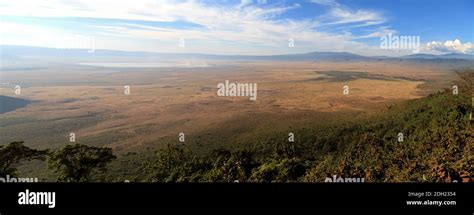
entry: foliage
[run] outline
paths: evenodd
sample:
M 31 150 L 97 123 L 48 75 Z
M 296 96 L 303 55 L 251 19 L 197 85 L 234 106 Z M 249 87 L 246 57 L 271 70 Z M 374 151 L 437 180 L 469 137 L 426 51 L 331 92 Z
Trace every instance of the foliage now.
M 388 106 L 383 113 L 366 119 L 346 120 L 323 126 L 290 128 L 284 132 L 276 132 L 266 141 L 256 134 L 252 142 L 243 142 L 239 145 L 206 152 L 199 152 L 189 145 L 175 145 L 171 144 L 150 154 L 143 153 L 121 156 L 120 160 L 108 176 L 108 180 L 117 181 L 128 179 L 135 181 L 166 182 L 320 182 L 333 175 L 350 178 L 362 178 L 370 182 L 392 182 L 425 181 L 430 182 L 471 181 L 474 174 L 474 149 L 473 121 L 468 118 L 472 110 L 472 101 L 474 72 L 460 72 L 459 95 L 453 95 L 450 88 L 442 92 L 436 92 L 426 97 Z M 88 181 L 96 169 L 102 169 L 115 158 L 111 149 L 85 146 L 76 144 L 67 146 L 52 153 L 49 158 L 50 169 L 60 173 L 60 181 Z M 16 143 L 0 150 L 2 174 L 15 171 L 10 165 L 24 158 L 34 158 L 37 152 L 24 148 Z M 290 142 L 285 138 L 289 132 L 295 133 L 296 142 Z M 199 144 L 206 145 L 206 139 L 201 139 Z M 403 134 L 403 141 L 399 141 L 399 133 Z
M 16 176 L 16 169 L 14 166 L 21 162 L 25 160 L 40 159 L 44 159 L 47 152 L 46 150 L 39 150 L 31 149 L 28 147 L 23 145 L 24 142 L 13 142 L 5 146 L 0 146 L 0 177 L 4 177 L 7 175 Z
M 73 145 L 68 145 L 61 149 L 55 151 L 49 156 L 48 160 L 49 168 L 60 174 L 58 179 L 59 181 L 78 182 L 87 181 L 93 170 L 98 169 L 102 171 L 106 171 L 106 164 L 117 158 L 112 154 L 112 149 L 103 147 L 97 147 L 78 144 Z
M 157 153 L 157 161 L 152 164 L 154 168 L 148 170 L 154 181 L 176 182 L 187 181 L 228 182 L 293 182 L 297 181 L 320 182 L 333 175 L 352 178 L 362 178 L 370 182 L 395 182 L 418 181 L 440 182 L 457 180 L 470 181 L 473 174 L 473 133 L 470 125 L 469 114 L 472 109 L 471 102 L 473 73 L 460 73 L 459 95 L 453 95 L 451 91 L 438 92 L 426 97 L 387 107 L 384 114 L 362 121 L 347 121 L 331 127 L 301 128 L 295 133 L 304 135 L 296 138 L 301 141 L 290 142 L 282 138 L 255 142 L 253 146 L 235 150 L 220 149 L 204 155 L 199 155 L 184 147 L 170 147 Z M 403 133 L 403 141 L 399 141 L 398 133 Z M 285 134 L 277 134 L 283 138 Z

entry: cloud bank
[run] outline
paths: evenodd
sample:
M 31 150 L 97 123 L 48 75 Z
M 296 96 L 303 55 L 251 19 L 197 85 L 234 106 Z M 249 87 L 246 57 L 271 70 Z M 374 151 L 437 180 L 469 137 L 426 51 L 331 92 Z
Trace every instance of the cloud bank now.
M 0 44 L 16 44 L 42 46 L 51 46 L 56 38 L 77 37 L 94 38 L 96 49 L 109 49 L 164 52 L 194 52 L 216 54 L 256 54 L 260 55 L 296 53 L 319 51 L 351 52 L 368 55 L 387 55 L 400 54 L 378 49 L 379 44 L 368 43 L 369 40 L 378 41 L 380 37 L 389 33 L 398 33 L 388 23 L 389 19 L 380 11 L 371 9 L 350 7 L 333 0 L 270 1 L 262 0 L 216 1 L 180 0 L 76 0 L 72 1 L 56 0 L 42 1 L 17 0 L 0 2 L 0 16 L 4 17 L 0 22 Z M 304 17 L 294 16 L 304 9 L 303 7 L 314 7 L 319 8 L 318 12 L 307 12 Z M 453 41 L 450 49 L 468 51 L 473 48 L 462 48 Z M 442 45 L 435 43 L 428 46 L 430 50 L 441 49 Z M 178 41 L 185 40 L 186 47 L 178 47 Z M 294 41 L 294 47 L 289 48 L 288 40 Z
M 463 43 L 458 39 L 454 39 L 456 40 L 447 40 L 444 42 L 432 41 L 426 44 L 426 50 L 431 51 L 436 51 L 446 53 L 452 53 L 450 52 L 459 53 L 474 53 L 474 45 L 470 42 Z

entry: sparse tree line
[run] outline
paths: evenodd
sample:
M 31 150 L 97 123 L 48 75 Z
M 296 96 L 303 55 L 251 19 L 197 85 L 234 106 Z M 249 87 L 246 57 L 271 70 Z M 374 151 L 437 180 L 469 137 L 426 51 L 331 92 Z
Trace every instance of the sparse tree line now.
M 222 149 L 203 154 L 199 154 L 184 146 L 169 144 L 165 147 L 154 152 L 151 159 L 143 159 L 141 153 L 135 156 L 133 162 L 124 159 L 127 155 L 122 156 L 116 160 L 111 148 L 89 146 L 77 144 L 69 145 L 54 151 L 29 149 L 19 141 L 0 148 L 0 176 L 16 174 L 15 165 L 24 160 L 38 159 L 47 160 L 48 168 L 58 175 L 57 180 L 72 182 L 90 181 L 92 176 L 103 176 L 99 181 L 176 182 L 323 182 L 326 177 L 338 176 L 363 178 L 368 182 L 403 182 L 407 181 L 434 182 L 471 182 L 474 174 L 474 135 L 469 116 L 472 110 L 472 98 L 474 73 L 460 73 L 462 79 L 458 83 L 460 91 L 459 95 L 453 95 L 450 90 L 434 93 L 427 97 L 410 101 L 404 105 L 387 106 L 385 115 L 364 122 L 343 123 L 331 128 L 302 128 L 293 132 L 300 135 L 295 142 L 288 142 L 285 138 L 256 142 L 249 147 L 234 150 Z M 107 164 L 115 162 L 115 166 L 104 172 Z M 403 141 L 398 141 L 397 136 L 401 132 L 405 137 Z
M 324 182 L 327 177 L 338 176 L 363 178 L 368 182 L 404 182 L 408 181 L 429 182 L 471 182 L 474 174 L 474 135 L 469 116 L 472 109 L 472 99 L 474 72 L 460 73 L 461 80 L 457 83 L 460 93 L 454 96 L 450 88 L 427 97 L 410 101 L 405 104 L 388 106 L 384 115 L 362 122 L 344 122 L 328 128 L 303 128 L 291 131 L 299 135 L 295 142 L 289 142 L 285 137 L 288 132 L 275 134 L 275 136 L 283 137 L 260 142 L 256 141 L 249 146 L 234 150 L 220 149 L 203 155 L 183 146 L 172 144 L 156 152 L 154 157 L 138 164 L 139 174 L 122 175 L 115 178 L 125 177 L 134 181 L 171 182 Z M 400 142 L 397 136 L 400 132 L 404 134 L 404 140 Z
M 59 175 L 57 179 L 59 181 L 72 182 L 79 182 L 88 181 L 89 178 L 94 170 L 100 170 L 104 171 L 106 164 L 117 158 L 113 154 L 111 148 L 89 146 L 80 144 L 68 145 L 63 148 L 51 152 L 48 150 L 37 150 L 24 146 L 23 142 L 13 142 L 5 146 L 0 146 L 0 177 L 4 177 L 8 175 L 13 176 L 17 176 L 17 170 L 16 166 L 21 162 L 36 159 L 43 160 L 47 160 L 48 168 Z

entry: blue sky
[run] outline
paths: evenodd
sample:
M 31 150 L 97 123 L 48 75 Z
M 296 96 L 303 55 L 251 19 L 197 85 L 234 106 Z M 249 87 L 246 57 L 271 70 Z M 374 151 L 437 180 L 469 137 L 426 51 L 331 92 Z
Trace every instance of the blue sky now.
M 183 52 L 225 54 L 256 54 L 260 55 L 298 53 L 317 51 L 343 51 L 368 55 L 400 55 L 409 54 L 413 50 L 393 50 L 380 48 L 381 38 L 390 34 L 394 36 L 418 36 L 421 43 L 421 52 L 439 54 L 451 52 L 474 53 L 474 30 L 473 24 L 474 0 L 401 0 L 397 1 L 367 0 L 304 0 L 292 1 L 276 0 L 224 0 L 220 1 L 202 0 L 98 0 L 94 1 L 80 0 L 72 0 L 30 1 L 26 0 L 6 1 L 0 3 L 0 44 L 26 45 L 61 48 L 78 48 L 165 52 Z M 294 47 L 289 46 L 289 40 L 294 41 Z

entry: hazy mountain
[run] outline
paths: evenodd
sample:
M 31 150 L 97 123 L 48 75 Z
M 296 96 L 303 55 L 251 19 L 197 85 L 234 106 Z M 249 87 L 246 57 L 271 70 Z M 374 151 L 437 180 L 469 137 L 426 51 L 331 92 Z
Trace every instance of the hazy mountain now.
M 315 52 L 300 54 L 274 55 L 268 56 L 246 55 L 220 55 L 204 54 L 182 53 L 170 53 L 148 52 L 142 52 L 120 51 L 97 49 L 98 50 L 76 49 L 62 49 L 38 47 L 4 45 L 2 45 L 0 49 L 1 56 L 29 57 L 50 57 L 61 58 L 106 57 L 128 57 L 141 58 L 146 57 L 151 58 L 170 59 L 174 59 L 178 58 L 183 59 L 197 59 L 220 60 L 305 60 L 303 61 L 312 60 L 361 60 L 368 59 L 368 57 L 345 52 Z
M 268 59 L 275 60 L 346 60 L 344 61 L 351 60 L 365 60 L 370 59 L 370 57 L 354 54 L 346 52 L 309 52 L 311 53 L 300 54 L 278 55 L 271 56 L 267 56 L 263 57 Z
M 420 59 L 459 59 L 474 60 L 474 55 L 469 54 L 453 53 L 450 53 L 441 55 L 425 54 L 416 54 L 404 56 L 403 58 Z
M 75 49 L 61 49 L 53 48 L 37 47 L 27 46 L 5 45 L 1 45 L 0 50 L 1 56 L 6 55 L 10 56 L 23 57 L 56 57 L 60 58 L 65 57 L 87 57 L 91 56 L 102 57 L 142 57 L 149 56 L 154 53 L 142 52 L 123 51 L 109 50 L 103 50 Z
M 474 55 L 470 54 L 453 53 L 451 53 L 443 55 L 443 58 L 447 58 L 454 59 L 452 58 L 461 59 L 467 59 L 474 60 Z
M 453 53 L 441 55 L 423 54 L 416 54 L 405 56 L 399 58 L 395 57 L 371 57 L 345 52 L 314 52 L 299 54 L 271 55 L 267 56 L 247 55 L 217 55 L 207 54 L 185 53 L 170 53 L 148 52 L 120 51 L 99 49 L 95 50 L 81 49 L 62 49 L 24 46 L 2 45 L 0 48 L 0 55 L 1 59 L 5 60 L 23 58 L 55 58 L 59 59 L 74 58 L 98 59 L 103 58 L 130 58 L 170 60 L 176 59 L 185 60 L 220 60 L 261 61 L 356 61 L 376 59 L 428 59 L 455 59 L 474 60 L 474 55 Z

